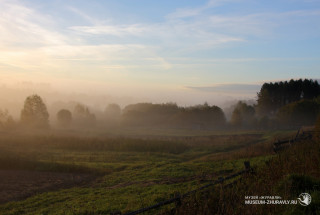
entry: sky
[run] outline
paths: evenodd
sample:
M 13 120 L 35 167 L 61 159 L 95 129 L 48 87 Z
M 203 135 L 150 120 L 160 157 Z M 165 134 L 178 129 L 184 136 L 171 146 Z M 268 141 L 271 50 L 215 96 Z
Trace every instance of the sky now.
M 122 98 L 127 97 L 132 101 L 173 102 L 184 105 L 189 105 L 206 102 L 213 103 L 235 98 L 242 99 L 254 99 L 262 83 L 273 81 L 306 78 L 318 79 L 320 72 L 320 0 L 174 0 L 151 1 L 147 0 L 53 0 L 48 1 L 38 0 L 0 0 L 0 84 L 8 88 L 29 83 L 33 86 L 43 84 L 60 93 L 80 93 L 105 95 Z

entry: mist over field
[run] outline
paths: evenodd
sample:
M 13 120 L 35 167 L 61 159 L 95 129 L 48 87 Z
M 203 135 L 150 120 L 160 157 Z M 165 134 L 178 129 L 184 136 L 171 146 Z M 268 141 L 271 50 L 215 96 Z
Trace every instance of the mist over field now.
M 0 214 L 32 214 L 45 212 L 49 214 L 75 214 L 128 213 L 146 210 L 148 214 L 207 214 L 211 211 L 225 211 L 233 215 L 233 207 L 245 214 L 248 210 L 253 213 L 269 214 L 274 211 L 283 212 L 292 210 L 309 214 L 319 211 L 318 187 L 319 183 L 320 85 L 316 80 L 306 79 L 264 83 L 258 92 L 256 99 L 225 102 L 225 108 L 207 103 L 181 106 L 173 102 L 157 103 L 150 102 L 124 103 L 131 100 L 123 99 L 123 106 L 111 101 L 121 101 L 114 97 L 100 96 L 93 97 L 85 94 L 62 94 L 53 90 L 50 85 L 25 83 L 15 88 L 2 86 L 3 92 L 11 93 L 12 109 L 0 109 L 0 195 Z M 265 195 L 278 196 L 287 199 L 295 199 L 300 193 L 309 193 L 313 200 L 309 207 L 300 206 L 296 200 L 294 205 L 279 207 L 259 204 L 263 207 L 252 207 L 253 202 L 247 196 Z M 220 198 L 224 200 L 224 204 L 210 204 L 211 201 L 217 202 Z M 17 116 L 11 117 L 15 109 Z M 222 192 L 227 196 L 216 195 Z M 237 198 L 236 204 L 231 198 Z M 9 95 L 2 93 L 3 98 Z M 244 198 L 247 205 L 243 206 Z
M 9 131 L 14 128 L 18 130 L 25 129 L 63 129 L 87 129 L 94 131 L 112 133 L 116 130 L 128 129 L 134 131 L 138 128 L 143 135 L 143 129 L 174 129 L 180 129 L 218 131 L 256 129 L 260 130 L 267 129 L 293 129 L 305 125 L 313 125 L 319 112 L 319 102 L 320 86 L 317 80 L 307 79 L 292 80 L 286 81 L 264 83 L 256 94 L 256 99 L 239 100 L 241 91 L 248 92 L 248 88 L 252 91 L 258 86 L 254 85 L 238 85 L 218 86 L 195 90 L 205 94 L 214 90 L 225 94 L 226 89 L 230 89 L 228 93 L 238 90 L 238 100 L 225 97 L 220 96 L 220 106 L 215 104 L 219 101 L 212 99 L 197 104 L 195 98 L 191 103 L 182 105 L 176 102 L 154 102 L 157 98 L 142 101 L 137 98 L 129 97 L 117 97 L 100 94 L 89 94 L 93 92 L 71 93 L 56 91 L 50 84 L 37 84 L 24 82 L 14 88 L 3 85 L 1 95 L 2 106 L 0 122 L 3 128 Z M 192 95 L 188 98 L 193 99 Z
M 261 215 L 282 214 L 320 215 L 320 0 L 190 0 L 178 1 L 124 0 L 120 1 L 84 0 L 69 1 L 55 0 L 0 0 L 0 215 L 124 215 L 141 214 L 148 215 L 257 214 Z
M 125 92 L 110 91 L 108 87 L 98 86 L 94 84 L 81 86 L 73 85 L 69 87 L 46 83 L 27 81 L 8 83 L 0 81 L 0 104 L 2 109 L 10 110 L 11 115 L 17 120 L 20 116 L 21 108 L 26 97 L 33 94 L 38 94 L 43 97 L 51 117 L 55 115 L 59 109 L 69 107 L 78 102 L 88 105 L 92 111 L 98 113 L 104 111 L 107 105 L 113 103 L 117 103 L 123 108 L 129 104 L 145 102 L 156 103 L 161 103 L 174 102 L 181 106 L 189 106 L 206 103 L 213 105 L 217 105 L 223 108 L 228 106 L 232 103 L 235 103 L 239 100 L 254 100 L 259 89 L 260 85 L 248 86 L 236 86 L 227 91 L 228 86 L 222 85 L 210 88 L 210 91 L 199 89 L 195 89 L 188 87 L 181 87 L 181 89 L 169 89 L 165 91 L 161 90 L 149 90 L 141 91 L 134 89 L 129 89 Z

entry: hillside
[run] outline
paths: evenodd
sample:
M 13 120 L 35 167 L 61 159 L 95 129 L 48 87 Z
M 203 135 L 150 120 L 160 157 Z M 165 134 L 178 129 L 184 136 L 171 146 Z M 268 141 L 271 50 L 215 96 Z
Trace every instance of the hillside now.
M 177 214 L 320 214 L 320 146 L 319 141 L 313 140 L 304 140 L 295 144 L 284 151 L 279 153 L 263 165 L 255 168 L 253 174 L 248 175 L 231 187 L 226 188 L 225 186 L 216 187 L 208 193 L 200 193 L 182 204 Z M 296 202 L 296 204 L 277 204 L 272 201 L 272 197 L 279 198 L 279 200 L 296 200 L 301 193 L 309 193 L 312 198 L 311 204 L 305 207 Z M 269 204 L 254 204 L 244 203 L 249 199 L 256 199 L 255 196 L 262 197 L 271 197 Z

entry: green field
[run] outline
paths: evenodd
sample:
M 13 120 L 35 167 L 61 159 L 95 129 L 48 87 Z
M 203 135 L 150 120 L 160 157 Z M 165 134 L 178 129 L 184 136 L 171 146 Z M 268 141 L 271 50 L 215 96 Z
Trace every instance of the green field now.
M 109 214 L 114 211 L 128 212 L 157 203 L 172 197 L 179 193 L 183 193 L 199 187 L 222 176 L 226 176 L 244 169 L 243 161 L 249 160 L 253 166 L 259 166 L 272 157 L 272 142 L 276 137 L 294 136 L 293 131 L 286 132 L 246 132 L 222 134 L 192 135 L 164 136 L 158 135 L 133 137 L 77 136 L 57 133 L 32 135 L 28 134 L 17 134 L 3 133 L 0 138 L 0 170 L 5 173 L 9 171 L 25 171 L 29 174 L 40 172 L 44 173 L 53 172 L 58 174 L 69 173 L 75 177 L 86 176 L 86 180 L 79 183 L 70 184 L 41 190 L 36 190 L 25 198 L 21 197 L 5 200 L 0 206 L 0 214 Z M 15 190 L 26 189 L 17 183 Z

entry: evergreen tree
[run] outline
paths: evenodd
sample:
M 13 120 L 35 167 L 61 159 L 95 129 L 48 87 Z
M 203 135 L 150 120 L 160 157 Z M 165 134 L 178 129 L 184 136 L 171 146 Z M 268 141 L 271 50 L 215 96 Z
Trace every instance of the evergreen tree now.
M 303 79 L 295 80 L 291 79 L 289 82 L 285 81 L 286 82 L 264 83 L 260 91 L 257 95 L 258 96 L 257 103 L 257 111 L 260 116 L 274 116 L 281 107 L 290 103 L 298 101 L 304 99 L 313 99 L 320 95 L 320 86 L 316 80 L 309 79 L 301 80 Z

